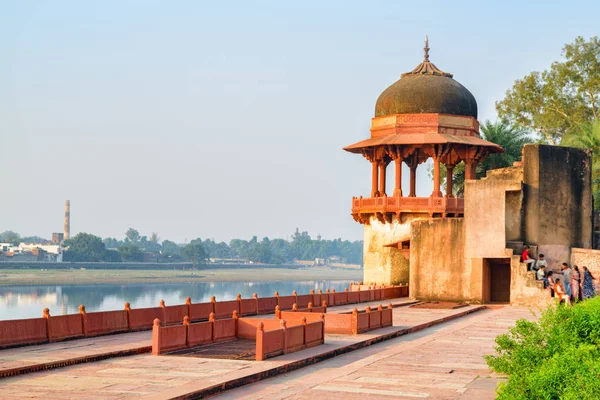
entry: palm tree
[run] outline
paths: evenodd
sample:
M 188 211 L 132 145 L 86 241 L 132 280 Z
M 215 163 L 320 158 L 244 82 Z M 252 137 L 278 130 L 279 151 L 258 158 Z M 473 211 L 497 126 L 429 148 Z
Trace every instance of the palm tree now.
M 500 145 L 506 151 L 502 153 L 491 154 L 481 163 L 477 167 L 476 173 L 478 178 L 485 177 L 488 170 L 508 167 L 513 165 L 513 162 L 521 160 L 521 151 L 524 145 L 534 142 L 532 138 L 528 136 L 528 132 L 524 130 L 511 125 L 505 121 L 501 121 L 492 123 L 488 119 L 481 127 L 481 134 L 482 138 L 490 142 Z M 453 191 L 456 196 L 462 197 L 464 193 L 464 163 L 462 162 L 455 167 L 453 177 Z
M 592 187 L 594 200 L 594 206 L 595 210 L 600 210 L 600 122 L 588 125 L 580 132 L 570 134 L 564 137 L 560 145 L 580 148 L 591 149 L 592 153 Z

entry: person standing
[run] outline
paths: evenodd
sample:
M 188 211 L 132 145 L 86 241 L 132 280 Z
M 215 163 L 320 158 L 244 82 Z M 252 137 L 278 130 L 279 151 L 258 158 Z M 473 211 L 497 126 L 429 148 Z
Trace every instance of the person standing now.
M 594 281 L 595 279 L 589 270 L 585 265 L 583 268 L 583 276 L 581 285 L 582 285 L 583 298 L 584 300 L 595 296 L 595 292 Z
M 575 302 L 580 300 L 580 274 L 579 269 L 577 265 L 576 264 L 573 268 L 571 275 L 571 292 L 573 301 Z
M 561 269 L 563 276 L 564 288 L 565 292 L 570 299 L 571 296 L 571 276 L 572 272 L 567 263 L 562 263 Z

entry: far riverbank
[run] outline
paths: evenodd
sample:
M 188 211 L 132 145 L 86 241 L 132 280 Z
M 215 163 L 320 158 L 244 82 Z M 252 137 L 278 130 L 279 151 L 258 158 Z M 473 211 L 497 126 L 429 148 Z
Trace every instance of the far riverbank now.
M 236 268 L 232 269 L 222 268 L 213 269 L 205 268 L 194 270 L 106 270 L 88 269 L 60 270 L 6 269 L 0 270 L 0 286 L 17 285 L 42 285 L 53 284 L 62 285 L 85 284 L 154 283 L 207 282 L 265 281 L 340 280 L 361 281 L 363 277 L 363 271 L 354 269 L 336 269 L 321 267 L 308 267 L 299 269 L 277 268 Z

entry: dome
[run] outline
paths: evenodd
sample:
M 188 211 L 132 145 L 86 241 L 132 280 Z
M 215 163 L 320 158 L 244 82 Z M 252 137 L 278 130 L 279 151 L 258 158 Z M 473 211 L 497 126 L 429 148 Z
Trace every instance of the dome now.
M 384 90 L 377 100 L 375 108 L 375 118 L 387 115 L 399 114 L 436 113 L 466 116 L 477 118 L 477 104 L 473 95 L 463 86 L 453 79 L 453 75 L 442 71 L 429 61 L 428 46 L 426 41 L 425 54 L 425 60 L 412 71 L 401 75 L 400 79 Z

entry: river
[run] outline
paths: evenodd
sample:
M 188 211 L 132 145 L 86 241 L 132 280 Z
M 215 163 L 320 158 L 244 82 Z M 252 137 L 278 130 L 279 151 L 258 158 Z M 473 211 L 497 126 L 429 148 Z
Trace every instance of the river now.
M 13 286 L 0 286 L 0 320 L 41 317 L 43 308 L 50 308 L 50 315 L 59 315 L 77 313 L 80 304 L 85 305 L 87 312 L 123 309 L 125 302 L 130 302 L 132 308 L 154 307 L 159 305 L 159 301 L 163 299 L 167 305 L 184 304 L 187 297 L 191 297 L 193 303 L 208 302 L 213 295 L 218 300 L 233 300 L 239 292 L 243 298 L 251 298 L 254 292 L 260 297 L 271 297 L 276 290 L 281 295 L 290 295 L 294 289 L 299 294 L 308 294 L 311 289 L 318 290 L 334 289 L 340 291 L 349 286 L 350 281 L 340 280 L 308 280 L 310 281 L 238 282 L 162 283 L 158 284 L 100 284 Z

